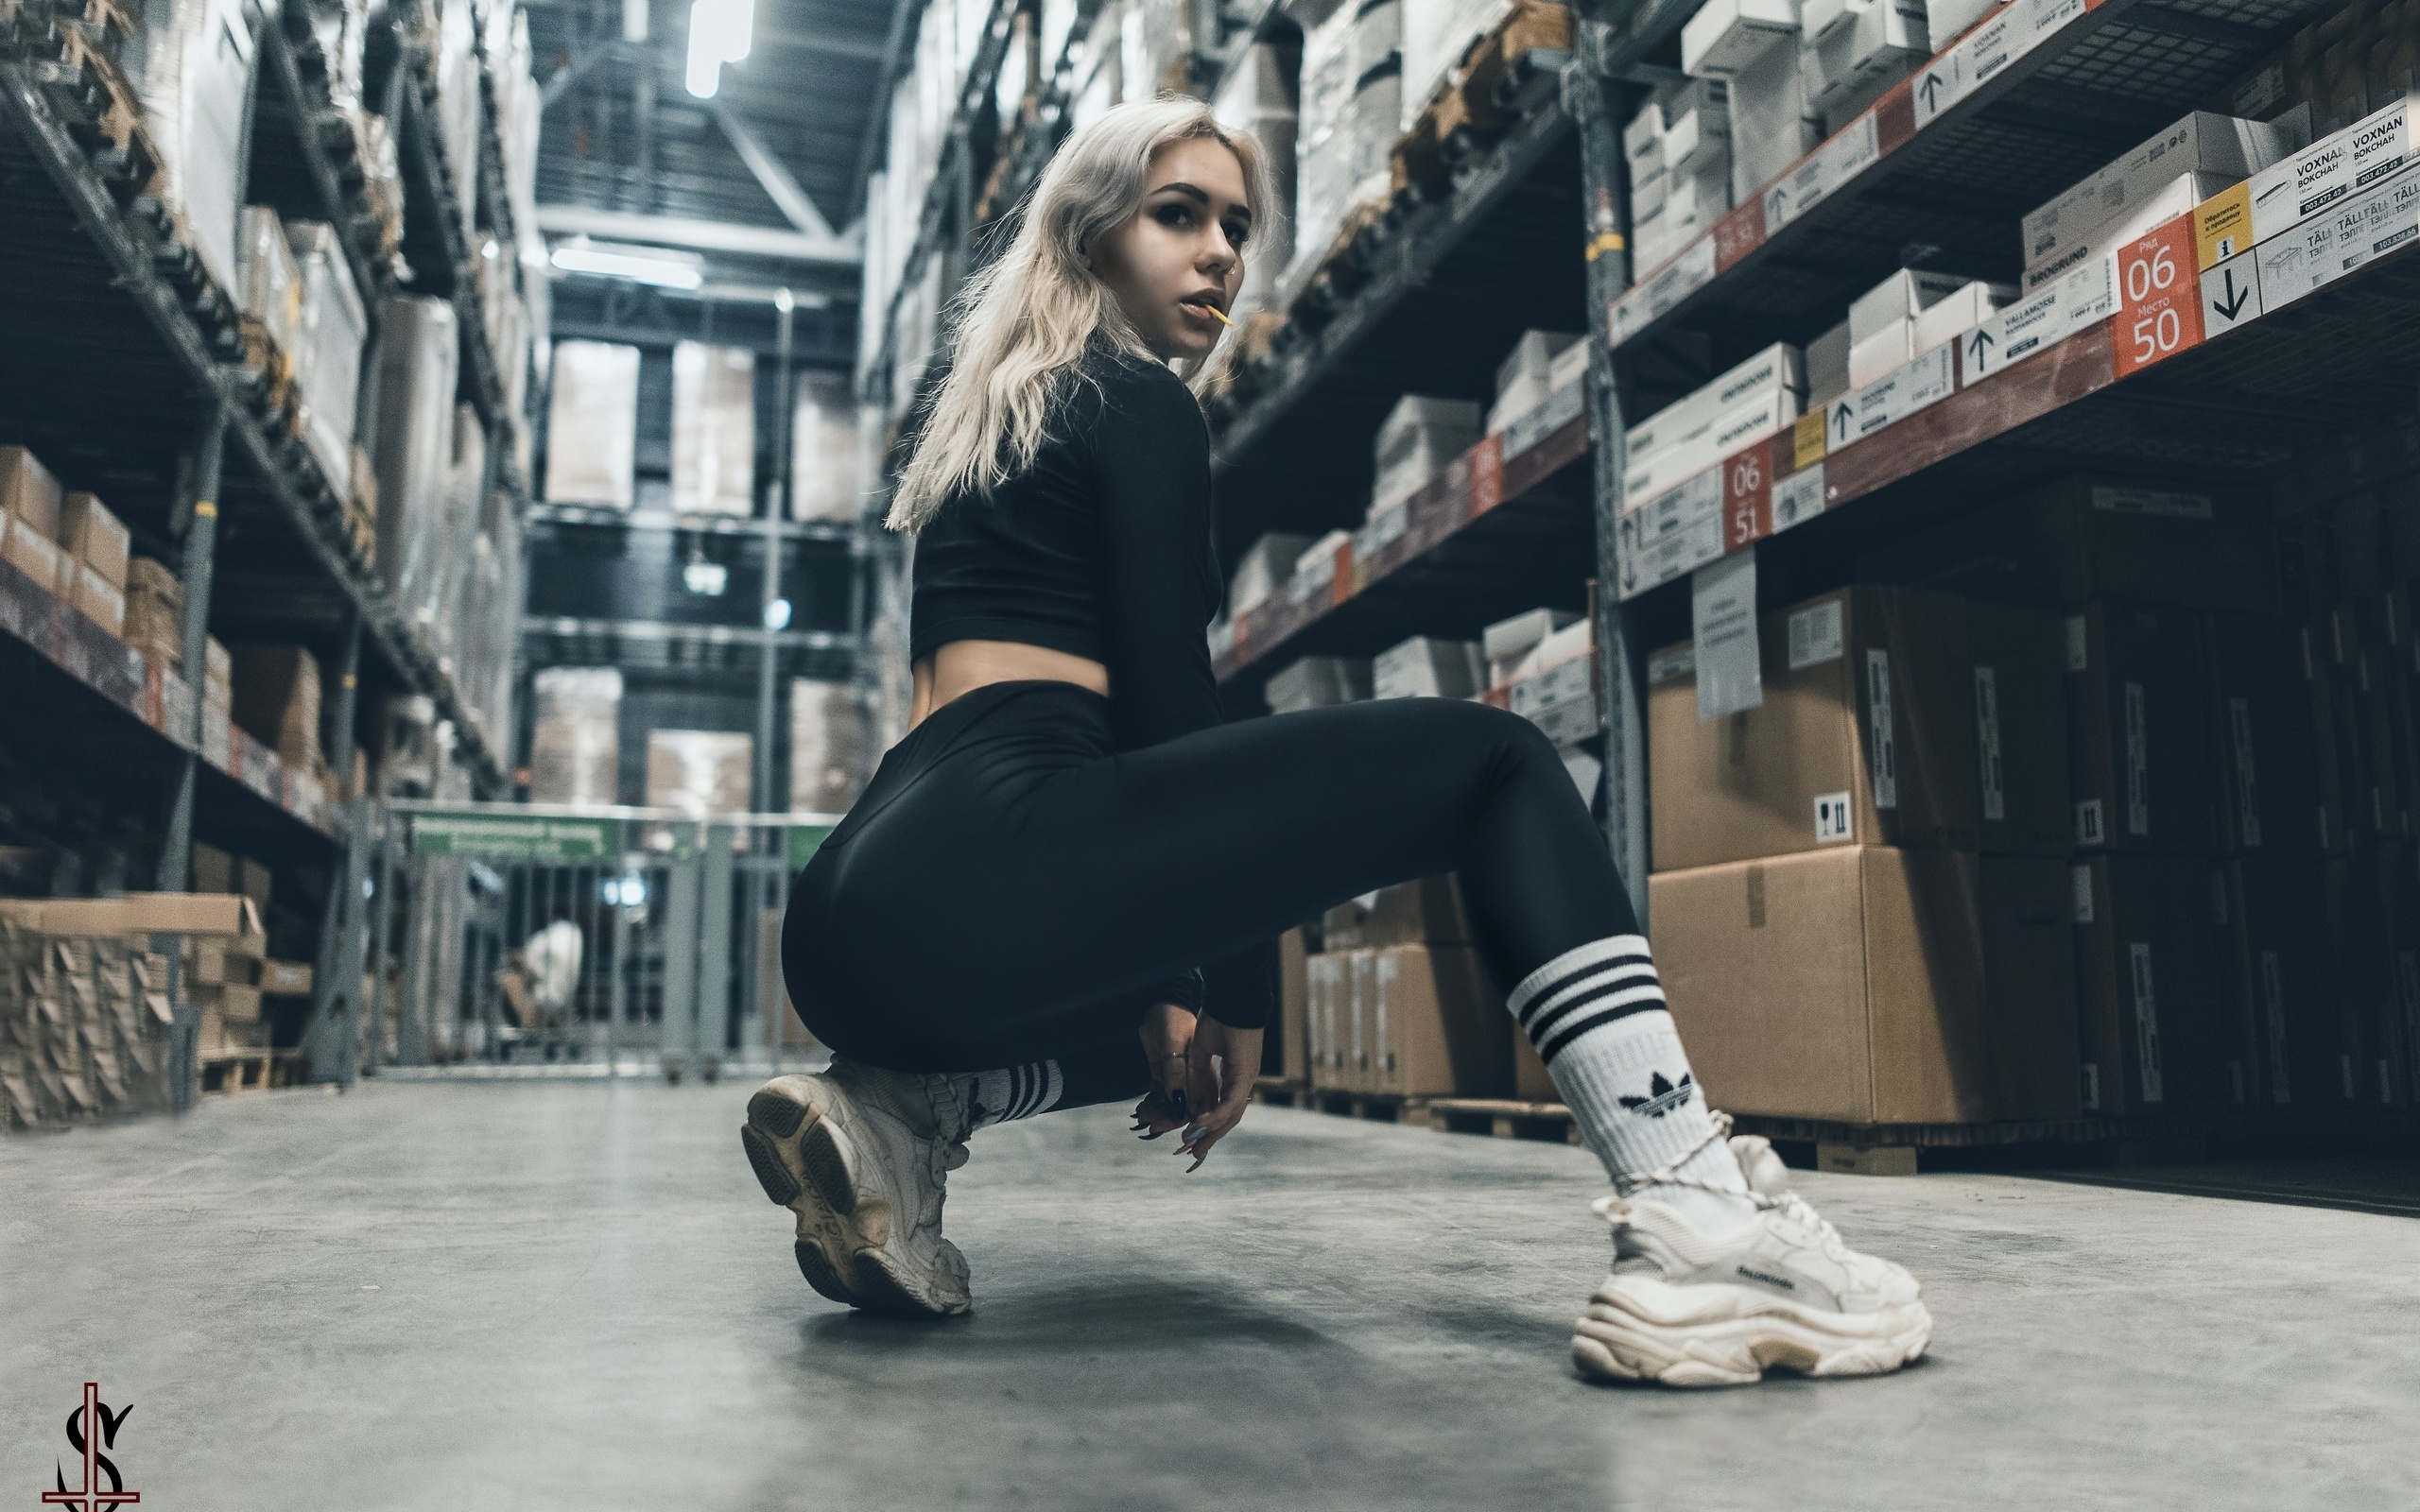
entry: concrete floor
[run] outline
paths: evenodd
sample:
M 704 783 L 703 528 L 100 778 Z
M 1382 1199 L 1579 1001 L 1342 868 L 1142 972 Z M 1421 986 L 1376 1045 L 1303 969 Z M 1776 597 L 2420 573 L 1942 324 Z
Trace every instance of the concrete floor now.
M 1585 1153 L 1260 1108 L 1197 1176 L 1101 1108 L 984 1132 L 953 1185 L 949 1229 L 974 1263 L 977 1313 L 935 1326 L 868 1320 L 821 1301 L 794 1271 L 785 1214 L 766 1204 L 737 1149 L 746 1086 L 367 1084 L 348 1096 L 282 1093 L 211 1102 L 191 1117 L 0 1144 L 0 1477 L 30 1505 L 70 1452 L 60 1428 L 90 1378 L 112 1406 L 133 1403 L 114 1458 L 146 1507 L 392 1508 L 1490 1508 L 2411 1507 L 2420 1504 L 2420 1228 L 2405 1217 L 1985 1176 L 1805 1178 L 1802 1187 L 1855 1242 L 1900 1258 L 1922 1280 L 1938 1322 L 1933 1358 L 1897 1378 L 1696 1394 L 1589 1386 L 1571 1374 L 1564 1343 L 1608 1248 L 1584 1202 L 1601 1187 Z

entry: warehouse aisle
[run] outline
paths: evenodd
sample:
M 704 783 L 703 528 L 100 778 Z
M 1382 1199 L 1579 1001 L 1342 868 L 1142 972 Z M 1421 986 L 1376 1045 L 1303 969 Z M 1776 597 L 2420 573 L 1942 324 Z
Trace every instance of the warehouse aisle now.
M 985 1132 L 954 1184 L 950 1228 L 975 1263 L 978 1313 L 938 1326 L 864 1320 L 813 1297 L 735 1147 L 746 1087 L 399 1084 L 214 1103 L 193 1117 L 0 1143 L 0 1406 L 11 1485 L 43 1481 L 84 1379 L 113 1407 L 132 1402 L 115 1461 L 147 1505 L 386 1508 L 1478 1507 L 2408 1506 L 2420 1454 L 2393 1426 L 2420 1412 L 2402 1319 L 2420 1314 L 2410 1219 L 1986 1177 L 1806 1177 L 1803 1187 L 1856 1240 L 1908 1263 L 1941 1321 L 1932 1361 L 1890 1380 L 1690 1396 L 1583 1385 L 1564 1358 L 1568 1321 L 1603 1263 L 1593 1162 L 1580 1150 L 1424 1132 L 1265 1108 L 1194 1177 L 1101 1108 Z

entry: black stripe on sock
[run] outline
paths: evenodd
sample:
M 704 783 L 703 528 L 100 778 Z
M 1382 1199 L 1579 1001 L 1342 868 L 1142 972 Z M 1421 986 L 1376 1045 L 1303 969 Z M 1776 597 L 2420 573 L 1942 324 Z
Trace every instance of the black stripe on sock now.
M 1542 993 L 1529 1003 L 1518 1017 L 1524 1027 L 1535 1035 L 1543 1031 L 1541 1020 L 1560 1017 L 1570 1002 L 1584 1001 L 1599 994 L 1601 988 L 1608 986 L 1617 988 L 1643 983 L 1660 986 L 1660 978 L 1651 963 L 1635 960 L 1620 963 L 1609 963 L 1589 973 L 1580 973 L 1557 985 L 1557 990 L 1567 990 L 1574 983 L 1586 982 L 1592 985 L 1569 1000 L 1541 1013 L 1542 1005 L 1553 1000 L 1554 993 Z
M 1667 1005 L 1660 995 L 1654 999 L 1644 999 L 1601 1011 L 1568 1026 L 1538 1045 L 1541 1059 L 1550 1064 L 1565 1046 L 1587 1033 L 1626 1017 L 1645 1011 L 1667 1010 Z
M 1639 949 L 1605 958 L 1573 970 L 1541 987 L 1519 1007 L 1519 1015 L 1525 1019 L 1537 1005 L 1574 985 L 1605 971 L 1639 965 L 1653 971 L 1652 959 L 1647 952 Z
M 1644 988 L 1653 994 L 1652 999 L 1639 998 L 1633 1003 L 1616 1005 L 1626 1010 L 1639 1006 L 1663 1006 L 1667 1003 L 1657 982 L 1635 980 L 1604 983 L 1582 990 L 1539 1018 L 1528 1030 L 1533 1043 L 1544 1045 L 1557 1031 L 1559 1026 L 1573 1022 L 1595 1005 L 1601 1005 L 1608 999 Z
M 1008 1068 L 1009 1087 L 1000 1116 L 1000 1122 L 1014 1121 L 1019 1115 L 1019 1107 L 1024 1094 L 1024 1081 L 1025 1072 L 1022 1065 L 1012 1065 Z
M 1028 1116 L 1034 1116 L 1046 1109 L 1046 1105 L 1050 1095 L 1050 1081 L 1051 1062 L 1046 1061 L 1034 1063 L 1035 1087 Z

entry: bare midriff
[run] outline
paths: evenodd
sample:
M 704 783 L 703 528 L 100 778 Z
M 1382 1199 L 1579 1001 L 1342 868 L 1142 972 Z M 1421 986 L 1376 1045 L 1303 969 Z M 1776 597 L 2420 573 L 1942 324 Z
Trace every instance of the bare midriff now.
M 913 730 L 932 712 L 972 690 L 995 682 L 1030 679 L 1053 679 L 1077 683 L 1107 697 L 1110 688 L 1108 669 L 1098 661 L 1046 647 L 1019 642 L 964 639 L 944 644 L 915 663 L 909 729 Z

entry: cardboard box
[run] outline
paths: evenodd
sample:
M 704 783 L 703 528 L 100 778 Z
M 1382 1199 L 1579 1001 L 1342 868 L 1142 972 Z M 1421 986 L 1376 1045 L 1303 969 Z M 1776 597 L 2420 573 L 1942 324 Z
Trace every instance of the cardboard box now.
M 1956 1123 L 2066 1116 L 2073 1110 L 2072 1025 L 2054 969 L 2023 958 L 2059 932 L 2042 888 L 2058 863 L 2020 857 L 1996 872 L 1993 898 L 2003 918 L 1986 936 L 1979 860 L 1972 852 L 1859 847 L 1655 874 L 1650 893 L 1663 986 L 1710 1106 L 1735 1112 L 1858 1125 Z M 1987 987 L 1987 965 L 2007 959 L 2006 990 L 1996 998 Z
M 185 942 L 185 966 L 193 985 L 198 987 L 259 986 L 264 966 L 261 951 L 266 947 L 265 936 L 194 936 Z
M 190 862 L 194 891 L 201 893 L 236 894 L 234 857 L 230 852 L 201 841 L 196 841 L 191 844 Z
M 2275 613 L 2279 605 L 2278 555 L 2269 509 L 2256 492 L 2199 485 L 2165 486 L 2087 474 L 2064 478 L 1862 555 L 1858 565 L 1860 578 L 1947 589 L 1980 596 L 2070 609 L 2100 597 L 2171 608 Z
M 2197 206 L 2228 187 L 2230 180 L 2224 175 L 2187 172 L 2142 197 L 2138 202 L 2081 234 L 2053 256 L 2028 263 L 2021 281 L 2025 294 L 2033 294 L 2083 266 L 2147 235 L 2169 220 L 2190 214 Z
M 2349 878 L 2350 868 L 2341 862 L 2287 864 L 2229 860 L 2218 875 L 2224 1022 L 2214 1102 L 2278 1113 L 2343 1102 L 2345 1045 L 2338 1003 L 2331 904 L 2352 902 L 2328 878 Z
M 2271 165 L 2290 149 L 2278 126 L 2205 112 L 2194 112 L 2023 217 L 2023 258 L 2028 266 L 2049 262 L 2089 240 L 2093 232 L 2190 172 L 2219 176 L 2224 183 L 2239 180 Z
M 1526 1032 L 1508 1013 L 1514 1099 L 1528 1102 L 1557 1103 L 1563 1101 L 1563 1094 L 1552 1079 L 1550 1073 Z
M 1410 944 L 1461 945 L 1472 943 L 1473 935 L 1456 873 L 1449 872 L 1379 888 L 1374 903 L 1361 915 L 1356 933 L 1359 946 L 1383 947 Z M 1347 902 L 1341 909 L 1357 909 L 1357 902 Z
M 2216 844 L 2222 853 L 2280 859 L 2313 859 L 2326 850 L 2327 821 L 2321 810 L 2319 753 L 2300 657 L 2300 640 L 2285 624 L 2263 616 L 2219 613 L 2204 619 L 2209 675 L 2206 724 L 2215 792 Z
M 130 545 L 130 531 L 96 496 L 82 491 L 66 494 L 60 516 L 60 545 L 74 559 L 95 570 L 111 589 L 122 592 L 127 585 Z
M 262 962 L 258 986 L 265 996 L 308 996 L 312 993 L 314 982 L 314 967 L 308 963 L 272 959 Z
M 843 814 L 855 803 L 879 758 L 873 748 L 873 734 L 860 695 L 852 682 L 794 678 L 790 684 L 790 805 L 792 812 Z
M 1847 358 L 1847 384 L 1853 390 L 1878 382 L 1914 357 L 1914 320 L 1903 317 L 1893 319 L 1867 335 L 1852 340 Z
M 754 353 L 749 350 L 684 341 L 675 344 L 673 355 L 672 507 L 676 511 L 749 515 L 753 511 L 755 450 Z
M 1744 204 L 1819 145 L 1824 135 L 1821 112 L 1808 102 L 1798 49 L 1792 45 L 1770 45 L 1730 77 L 1729 108 L 1732 126 L 1732 177 L 1735 202 Z
M 235 891 L 254 903 L 265 916 L 271 898 L 272 873 L 268 866 L 248 856 L 237 855 L 234 859 Z
M 2083 1111 L 2106 1116 L 2186 1111 L 2211 1108 L 2225 1102 L 2217 1010 L 2220 985 L 2210 869 L 2206 862 L 2190 858 L 2119 854 L 2081 859 L 2072 866 L 2076 973 L 2082 1048 Z
M 2068 776 L 2064 620 L 2048 610 L 1971 600 L 1965 602 L 1967 656 L 1975 713 L 1979 849 L 1987 854 L 2064 856 L 2071 850 L 2072 814 Z
M 545 499 L 551 503 L 581 504 L 627 509 L 631 507 L 640 359 L 637 347 L 587 341 L 558 341 L 553 359 Z M 379 555 L 389 556 L 383 530 Z M 382 495 L 394 491 L 382 474 Z
M 1857 299 L 1850 305 L 1848 322 L 1852 346 L 1881 333 L 1898 321 L 1911 321 L 1936 302 L 1955 295 L 1973 281 L 1962 274 L 1902 268 Z
M 1693 664 L 1660 653 L 1649 664 L 1649 755 L 1655 869 L 1676 870 L 1823 848 L 1877 844 L 1973 849 L 1979 839 L 1977 731 L 1963 605 L 1951 594 L 1860 585 L 1764 615 L 1759 628 L 1764 700 L 1761 707 L 1705 723 L 1699 720 Z
M 161 934 L 224 936 L 239 946 L 265 938 L 258 907 L 251 898 L 222 893 L 134 893 L 108 899 L 20 901 L 4 904 L 10 917 L 49 934 L 123 936 Z
M 2059 1120 L 2082 1114 L 2081 1075 L 2071 866 L 2064 857 L 2049 855 L 1985 855 L 1978 862 L 1985 997 L 1979 1044 L 1969 1055 L 1985 1069 L 1985 1099 L 2003 1120 Z
M 1347 1044 L 1351 1032 L 1351 951 L 1327 951 L 1308 955 L 1305 961 L 1305 1041 L 1310 1086 L 1321 1091 L 1347 1089 Z
M 101 571 L 80 562 L 73 565 L 73 590 L 65 596 L 75 609 L 113 635 L 124 637 L 127 601 L 123 593 L 111 585 Z
M 22 446 L 0 445 L 0 514 L 26 524 L 35 534 L 55 543 L 60 534 L 62 493 L 59 482 L 30 451 Z
M 1733 78 L 1777 43 L 1795 36 L 1799 23 L 1799 0 L 1706 0 L 1681 30 L 1682 69 L 1691 76 L 1709 78 Z
M 1775 342 L 1680 400 L 1657 411 L 1626 431 L 1627 453 L 1634 459 L 1702 438 L 1723 418 L 1781 390 L 1806 391 L 1806 366 L 1799 347 Z
M 301 645 L 248 644 L 231 647 L 231 714 L 234 724 L 278 753 L 282 761 L 304 772 L 314 771 L 325 759 L 320 733 L 322 688 L 317 658 Z
M 614 805 L 618 799 L 618 717 L 623 691 L 622 670 L 615 667 L 555 667 L 537 670 L 531 678 L 534 715 L 532 726 L 530 801 L 579 805 Z M 793 808 L 800 793 L 794 754 Z
M 1472 697 L 1488 687 L 1487 670 L 1480 642 L 1414 636 L 1382 652 L 1373 661 L 1373 696 L 1379 699 L 1412 696 Z
M 2197 236 L 2204 265 L 2242 251 L 2330 209 L 2355 194 L 2392 176 L 2411 160 L 2420 141 L 2410 96 L 2399 96 L 2358 121 L 2294 152 L 2196 210 Z
M 1264 1054 L 1263 1075 L 1307 1086 L 1310 1068 L 1308 1021 L 1309 1006 L 1308 956 L 1305 928 L 1298 926 L 1282 933 L 1279 941 L 1280 987 L 1280 1012 L 1277 1032 L 1267 1037 L 1264 1043 L 1272 1054 Z
M 1372 996 L 1371 1090 L 1397 1095 L 1501 1098 L 1512 1091 L 1510 1042 L 1503 1034 L 1508 1013 L 1477 950 L 1469 946 L 1404 944 L 1374 951 L 1374 991 Z
M 2215 850 L 2205 660 L 2202 623 L 2196 616 L 2114 603 L 2097 603 L 2066 619 L 2070 776 L 2077 848 L 2206 856 Z
M 674 810 L 692 818 L 751 812 L 750 798 L 752 782 L 752 736 L 720 731 L 655 730 L 648 731 L 646 765 L 646 807 Z
M 1793 422 L 1802 412 L 1803 394 L 1796 388 L 1774 387 L 1757 393 L 1734 409 L 1720 416 L 1686 439 L 1662 445 L 1651 453 L 1632 455 L 1624 474 L 1624 509 L 1643 507 L 1663 493 L 1715 466 L 1737 451 L 1768 438 Z

